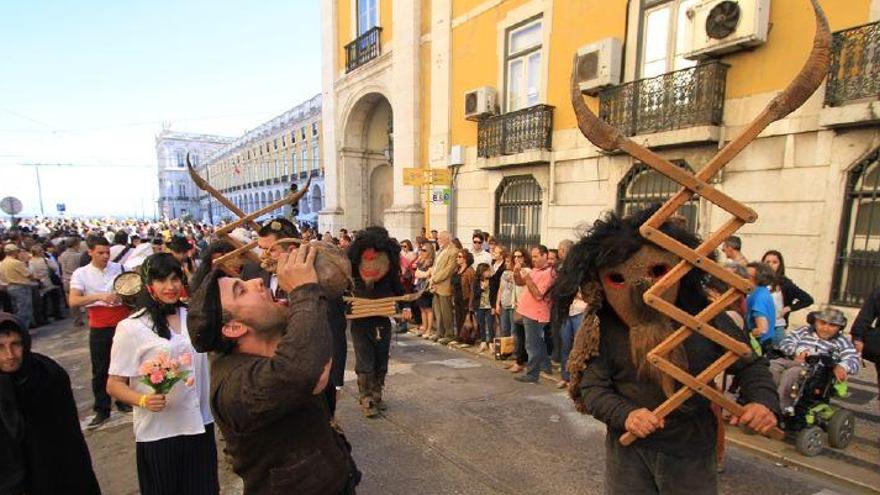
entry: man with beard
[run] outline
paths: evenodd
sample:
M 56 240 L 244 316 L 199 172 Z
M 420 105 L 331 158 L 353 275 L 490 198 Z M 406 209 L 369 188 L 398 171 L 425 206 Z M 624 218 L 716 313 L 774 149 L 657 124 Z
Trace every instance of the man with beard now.
M 678 262 L 679 258 L 648 243 L 639 233 L 639 227 L 653 214 L 653 209 L 621 219 L 612 213 L 597 222 L 569 252 L 553 287 L 554 312 L 561 318 L 567 316 L 570 305 L 579 291 L 588 307 L 568 362 L 568 368 L 572 376 L 570 393 L 579 411 L 588 413 L 606 424 L 606 493 L 715 494 L 717 490 L 715 454 L 716 420 L 706 399 L 696 394 L 681 407 L 663 419 L 651 412 L 673 394 L 677 386 L 673 379 L 648 362 L 647 354 L 679 326 L 643 302 L 643 293 Z M 741 397 L 745 403 L 743 416 L 731 419 L 732 424 L 741 424 L 763 433 L 777 425 L 778 399 L 766 362 L 753 355 L 728 369 L 739 379 Z M 668 357 L 671 361 L 695 376 L 726 352 L 720 346 L 695 332 Z M 663 297 L 690 314 L 696 314 L 709 304 L 699 281 L 703 272 L 694 269 Z M 700 242 L 696 237 L 668 221 L 659 230 L 693 249 Z M 712 325 L 745 344 L 745 337 L 723 313 L 713 320 Z M 629 446 L 623 446 L 618 440 L 627 431 L 638 438 Z
M 345 316 L 345 304 L 341 296 L 327 299 L 327 317 L 333 339 L 333 361 L 330 377 L 330 383 L 325 389 L 324 395 L 329 407 L 331 416 L 335 418 L 337 391 L 341 389 L 344 383 L 345 364 L 347 357 L 347 343 L 346 332 L 347 322 Z M 271 258 L 277 260 L 284 249 L 274 244 L 279 240 L 289 238 L 300 238 L 299 232 L 293 223 L 283 217 L 278 217 L 265 223 L 258 231 L 258 246 Z M 264 268 L 256 271 L 252 270 L 242 275 L 242 279 L 260 278 L 276 299 L 286 301 L 287 293 L 279 286 L 277 274 Z
M 326 305 L 314 266 L 316 252 L 303 245 L 293 254 L 279 255 L 277 273 L 280 287 L 288 293 L 288 306 L 275 301 L 260 279 L 245 281 L 224 276 L 220 270 L 213 270 L 203 278 L 192 298 L 187 320 L 189 332 L 196 350 L 215 352 L 211 373 L 211 409 L 227 444 L 226 450 L 232 459 L 233 470 L 243 478 L 246 495 L 278 493 L 319 494 L 351 494 L 360 477 L 344 437 L 331 428 L 326 404 L 320 394 L 328 383 L 331 365 L 332 342 L 326 318 Z
M 31 341 L 29 333 L 21 327 L 12 315 L 0 312 L 0 493 L 14 495 L 101 494 L 93 469 L 88 449 L 81 431 L 68 373 L 51 358 L 31 351 Z

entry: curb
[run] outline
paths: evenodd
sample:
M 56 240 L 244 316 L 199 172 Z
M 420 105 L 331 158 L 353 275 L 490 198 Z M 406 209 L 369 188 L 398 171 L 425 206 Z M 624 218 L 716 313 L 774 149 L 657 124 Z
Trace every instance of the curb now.
M 729 444 L 739 447 L 788 466 L 794 466 L 808 472 L 846 485 L 850 488 L 855 488 L 864 493 L 880 493 L 880 487 L 876 487 L 859 481 L 854 479 L 843 477 L 834 472 L 802 461 L 793 457 L 778 453 L 755 444 L 738 438 L 734 435 L 727 434 L 726 439 Z

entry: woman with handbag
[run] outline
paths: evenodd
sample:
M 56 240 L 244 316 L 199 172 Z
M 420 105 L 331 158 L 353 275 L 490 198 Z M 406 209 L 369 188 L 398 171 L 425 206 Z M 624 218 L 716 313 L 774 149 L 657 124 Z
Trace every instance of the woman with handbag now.
M 471 314 L 471 307 L 472 287 L 474 278 L 473 255 L 462 248 L 456 256 L 456 268 L 452 275 L 451 282 L 453 289 L 453 319 L 456 338 L 450 344 L 465 347 L 475 344 L 476 339 L 476 329 Z
M 435 252 L 433 243 L 429 241 L 425 241 L 421 243 L 419 250 L 419 257 L 416 262 L 414 275 L 416 291 L 422 291 L 421 295 L 416 302 L 420 310 L 422 319 L 422 325 L 419 330 L 420 334 L 423 338 L 429 338 L 433 332 L 433 294 L 429 289 L 431 275 L 434 262 Z
M 880 288 L 877 288 L 864 302 L 853 324 L 851 331 L 852 339 L 857 351 L 859 352 L 863 359 L 874 363 L 878 378 L 878 392 L 880 392 L 880 320 Z

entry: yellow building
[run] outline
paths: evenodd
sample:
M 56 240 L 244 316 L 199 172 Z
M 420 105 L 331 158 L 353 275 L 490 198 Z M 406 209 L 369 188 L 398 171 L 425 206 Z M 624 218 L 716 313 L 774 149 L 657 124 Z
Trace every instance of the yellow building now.
M 308 192 L 300 201 L 296 218 L 300 221 L 316 223 L 319 210 L 323 209 L 324 187 L 324 169 L 321 159 L 322 155 L 321 94 L 312 98 L 251 130 L 225 146 L 209 157 L 200 174 L 245 213 L 251 213 L 281 199 L 293 185 L 302 189 L 310 176 L 312 181 Z M 204 210 L 208 211 L 208 202 L 214 221 L 238 217 L 214 200 L 205 195 L 201 200 L 206 203 Z
M 681 166 L 696 172 L 790 82 L 808 56 L 815 27 L 809 0 L 322 0 L 324 116 L 328 196 L 320 217 L 321 231 L 383 223 L 398 238 L 415 236 L 424 224 L 420 191 L 403 183 L 403 169 L 411 167 L 450 168 L 453 178 L 450 203 L 430 206 L 430 228 L 449 230 L 468 244 L 473 229 L 491 231 L 504 245 L 556 244 L 610 209 L 624 213 L 668 198 L 678 187 L 625 154 L 604 154 L 580 135 L 570 101 L 569 83 L 573 68 L 592 108 L 609 123 Z M 717 188 L 755 208 L 761 218 L 741 230 L 745 256 L 758 260 L 766 250 L 777 249 L 785 255 L 786 274 L 819 301 L 854 306 L 876 285 L 880 271 L 880 208 L 874 211 L 878 189 L 880 64 L 874 62 L 880 50 L 880 0 L 819 0 L 835 33 L 834 60 L 828 81 L 801 109 L 770 127 L 716 179 Z M 682 209 L 692 229 L 705 237 L 720 226 L 725 214 L 699 198 Z

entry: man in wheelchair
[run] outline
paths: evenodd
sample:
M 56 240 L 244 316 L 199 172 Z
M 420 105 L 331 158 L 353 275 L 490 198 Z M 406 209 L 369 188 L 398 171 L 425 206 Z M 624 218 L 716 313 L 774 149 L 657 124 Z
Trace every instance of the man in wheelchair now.
M 824 392 L 818 395 L 824 396 L 832 378 L 839 383 L 845 382 L 848 375 L 858 374 L 860 367 L 860 358 L 852 342 L 842 334 L 848 321 L 840 310 L 831 307 L 810 313 L 807 318 L 808 324 L 796 330 L 784 338 L 778 347 L 784 357 L 771 360 L 769 369 L 778 388 L 780 404 L 784 416 L 795 415 L 795 401 L 803 395 L 800 391 L 805 383 L 799 383 L 804 378 L 825 383 L 811 383 L 810 391 L 819 390 Z M 816 397 L 820 400 L 827 401 L 828 397 Z

